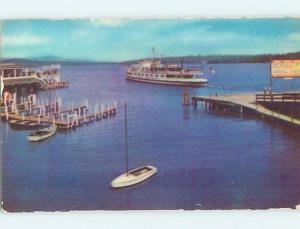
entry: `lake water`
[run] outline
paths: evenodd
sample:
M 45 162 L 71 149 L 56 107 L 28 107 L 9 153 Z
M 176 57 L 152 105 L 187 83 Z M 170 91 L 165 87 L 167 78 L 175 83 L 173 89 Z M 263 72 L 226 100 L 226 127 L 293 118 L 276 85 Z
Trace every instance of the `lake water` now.
M 300 203 L 300 136 L 297 130 L 252 116 L 219 112 L 205 111 L 200 104 L 197 109 L 182 106 L 182 96 L 183 88 L 126 81 L 124 76 L 125 66 L 117 64 L 104 65 L 63 66 L 61 70 L 62 76 L 70 81 L 70 88 L 53 90 L 50 95 L 62 97 L 63 105 L 80 104 L 87 98 L 91 106 L 118 100 L 118 112 L 115 117 L 86 125 L 73 131 L 57 133 L 54 137 L 40 143 L 29 143 L 26 138 L 30 131 L 13 129 L 5 122 L 1 122 L 3 165 L 3 208 L 7 211 L 67 211 L 71 210 L 124 209 L 260 209 L 293 207 Z M 269 73 L 269 66 L 265 64 L 219 64 L 212 65 L 216 72 L 215 76 L 207 73 L 208 66 L 204 67 L 209 83 L 208 87 L 193 89 L 189 92 L 201 95 L 226 94 L 253 91 L 261 91 L 268 85 Z M 148 181 L 134 187 L 117 190 L 110 189 L 110 181 L 125 171 L 124 136 L 124 100 L 128 105 L 128 131 L 129 167 L 133 168 L 146 164 L 155 165 L 158 169 L 158 173 Z M 274 80 L 274 90 L 296 90 L 300 88 L 300 83 L 296 80 Z M 39 92 L 39 98 L 47 98 L 50 92 Z

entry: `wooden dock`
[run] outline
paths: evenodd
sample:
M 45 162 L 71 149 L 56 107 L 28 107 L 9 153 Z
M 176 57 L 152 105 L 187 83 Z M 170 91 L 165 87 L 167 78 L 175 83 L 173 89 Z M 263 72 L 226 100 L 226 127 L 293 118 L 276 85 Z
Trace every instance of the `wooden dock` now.
M 110 106 L 102 107 L 102 105 L 100 110 L 95 108 L 94 112 L 89 113 L 86 105 L 75 107 L 70 109 L 62 110 L 56 110 L 56 107 L 54 105 L 54 109 L 50 109 L 44 106 L 41 113 L 41 107 L 38 105 L 33 106 L 35 107 L 30 108 L 30 114 L 28 109 L 20 110 L 17 113 L 12 111 L 11 109 L 1 112 L 0 115 L 2 119 L 7 121 L 11 120 L 28 121 L 35 123 L 42 124 L 52 124 L 56 125 L 60 129 L 70 129 L 75 128 L 88 123 L 107 118 L 114 116 L 117 112 L 117 107 L 116 102 Z M 38 113 L 34 113 L 34 111 L 38 111 Z
M 192 103 L 196 107 L 198 102 L 203 102 L 206 109 L 221 110 L 231 110 L 242 113 L 252 113 L 261 115 L 265 117 L 268 117 L 272 119 L 281 121 L 285 123 L 291 124 L 291 125 L 300 127 L 300 119 L 292 116 L 280 113 L 268 108 L 260 103 L 262 99 L 263 100 L 267 101 L 268 95 L 265 99 L 260 96 L 265 94 L 254 93 L 247 93 L 231 95 L 225 95 L 203 96 L 192 96 Z M 293 102 L 295 104 L 300 104 L 300 96 L 295 99 L 295 97 L 282 98 L 288 93 L 280 93 L 284 96 L 277 94 L 272 95 L 273 98 L 269 97 L 269 102 L 281 101 L 283 103 L 289 103 Z

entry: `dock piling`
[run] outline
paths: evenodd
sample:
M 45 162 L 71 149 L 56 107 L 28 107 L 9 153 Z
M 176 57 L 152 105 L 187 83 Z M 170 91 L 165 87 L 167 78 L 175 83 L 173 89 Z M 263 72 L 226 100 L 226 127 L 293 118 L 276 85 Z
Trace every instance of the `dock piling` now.
M 85 99 L 85 105 L 88 105 L 90 109 L 85 106 L 74 107 L 73 102 L 72 103 L 71 109 L 61 111 L 59 108 L 59 101 L 55 101 L 55 103 L 49 101 L 47 105 L 43 104 L 39 104 L 33 105 L 29 100 L 25 100 L 23 104 L 12 104 L 11 106 L 6 105 L 1 113 L 1 117 L 6 118 L 6 120 L 12 119 L 19 120 L 27 121 L 40 124 L 43 123 L 53 124 L 58 126 L 58 128 L 67 129 L 80 126 L 85 123 L 100 120 L 102 116 L 107 118 L 116 114 L 116 101 L 108 103 L 108 102 L 101 105 L 101 112 L 99 112 L 99 105 L 95 103 L 92 107 Z M 15 108 L 21 107 L 20 112 Z M 13 110 L 14 112 L 9 112 Z M 23 109 L 27 107 L 27 109 Z

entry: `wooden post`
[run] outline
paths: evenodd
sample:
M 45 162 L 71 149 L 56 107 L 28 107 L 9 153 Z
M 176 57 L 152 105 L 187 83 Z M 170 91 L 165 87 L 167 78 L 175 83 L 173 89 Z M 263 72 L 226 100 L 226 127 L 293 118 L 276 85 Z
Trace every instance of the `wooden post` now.
M 4 101 L 5 107 L 6 120 L 8 121 L 8 108 L 6 102 L 7 101 Z
M 86 121 L 86 108 L 84 108 L 83 111 L 83 119 L 85 123 Z
M 95 120 L 97 116 L 98 111 L 97 113 L 97 103 L 94 108 L 94 116 Z
M 273 89 L 272 90 L 273 85 L 272 78 L 272 57 L 270 58 L 269 69 L 270 73 L 269 74 L 269 88 L 271 96 L 272 96 L 272 91 Z M 270 98 L 273 99 L 272 97 Z
M 78 111 L 79 118 L 81 116 L 81 112 L 82 110 L 79 106 Z
M 57 101 L 58 105 L 58 110 L 59 112 L 62 106 L 62 101 L 61 97 L 58 97 Z
M 88 101 L 88 99 L 85 100 L 85 105 L 88 110 L 88 104 L 89 106 Z
M 192 101 L 194 108 L 197 108 L 198 103 L 196 99 L 192 99 Z M 205 105 L 205 102 L 204 103 Z
M 13 106 L 12 104 L 13 110 L 16 114 L 17 113 L 16 108 L 17 110 L 17 95 L 16 90 L 13 94 Z
M 78 115 L 76 113 L 75 118 L 77 127 L 79 124 Z
M 107 103 L 107 114 L 108 118 L 110 114 L 109 110 L 110 110 L 108 101 Z
M 189 101 L 190 97 L 189 99 L 189 92 L 187 88 L 184 88 L 183 94 L 182 95 L 183 101 L 183 105 L 189 105 L 190 104 Z

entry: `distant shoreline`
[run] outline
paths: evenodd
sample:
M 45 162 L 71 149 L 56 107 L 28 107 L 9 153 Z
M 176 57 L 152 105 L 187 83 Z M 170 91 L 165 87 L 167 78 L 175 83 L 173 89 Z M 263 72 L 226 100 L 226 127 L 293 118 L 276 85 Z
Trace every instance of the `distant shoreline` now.
M 191 63 L 189 64 L 198 63 L 216 64 L 221 63 L 232 63 L 230 64 L 239 63 L 269 63 L 273 59 L 300 59 L 300 52 L 293 52 L 295 53 L 277 54 L 271 54 L 249 55 L 209 55 L 203 56 L 199 55 L 195 56 L 190 56 L 168 57 L 164 57 L 158 58 L 164 63 Z M 21 65 L 46 65 L 58 63 L 66 66 L 71 65 L 85 65 L 108 64 L 131 64 L 143 59 L 140 59 L 116 62 L 112 61 L 101 61 L 79 60 L 70 60 L 57 57 L 52 59 L 46 60 L 35 58 L 30 59 L 22 58 L 2 58 L 0 63 L 15 63 Z
M 276 54 L 271 54 L 249 55 L 219 55 L 193 56 L 171 57 L 165 57 L 159 58 L 162 62 L 173 63 L 182 63 L 180 62 L 189 63 L 206 63 L 210 64 L 225 63 L 232 63 L 230 64 L 239 63 L 268 63 L 273 59 L 300 59 L 300 52 L 294 52 L 296 53 Z M 139 61 L 137 60 L 133 60 L 131 61 L 125 61 L 121 63 L 124 63 L 129 64 Z

